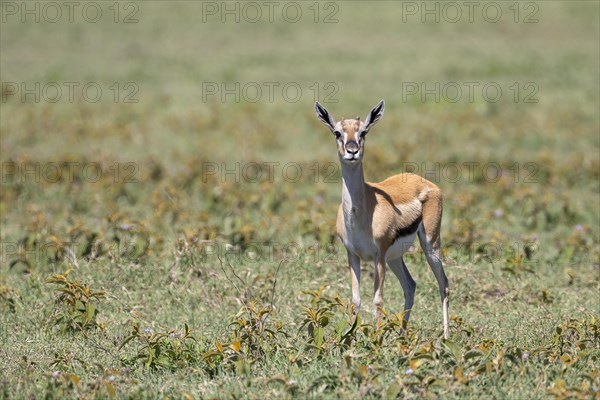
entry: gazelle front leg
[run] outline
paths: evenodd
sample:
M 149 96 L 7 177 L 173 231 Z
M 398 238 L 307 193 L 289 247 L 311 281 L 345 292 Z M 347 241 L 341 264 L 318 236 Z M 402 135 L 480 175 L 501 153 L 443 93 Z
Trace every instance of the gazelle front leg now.
M 383 290 L 386 270 L 385 255 L 381 256 L 376 258 L 375 265 L 374 288 L 374 300 L 373 300 L 376 325 L 377 329 L 381 326 L 383 302 Z
M 354 314 L 356 315 L 359 313 L 361 304 L 360 293 L 360 272 L 361 274 L 360 265 L 360 258 L 348 250 L 348 259 L 350 268 L 352 284 L 352 302 L 354 306 Z

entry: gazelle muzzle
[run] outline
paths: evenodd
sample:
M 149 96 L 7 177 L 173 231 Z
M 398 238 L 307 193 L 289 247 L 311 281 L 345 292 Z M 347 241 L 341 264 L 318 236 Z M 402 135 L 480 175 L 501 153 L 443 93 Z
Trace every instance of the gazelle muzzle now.
M 357 159 L 359 155 L 360 147 L 356 141 L 350 141 L 344 144 L 345 155 L 344 158 L 348 160 L 352 160 Z

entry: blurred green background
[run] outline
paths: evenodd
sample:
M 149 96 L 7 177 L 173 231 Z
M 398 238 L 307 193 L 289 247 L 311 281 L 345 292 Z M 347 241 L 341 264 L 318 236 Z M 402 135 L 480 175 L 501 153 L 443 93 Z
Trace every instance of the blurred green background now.
M 102 146 L 115 157 L 128 160 L 154 154 L 170 161 L 183 157 L 229 155 L 234 159 L 255 157 L 276 150 L 284 154 L 301 142 L 310 147 L 311 155 L 330 156 L 325 135 L 312 133 L 317 126 L 312 115 L 316 82 L 321 100 L 334 91 L 323 86 L 332 81 L 337 89 L 329 105 L 335 116 L 364 114 L 381 98 L 387 99 L 388 113 L 377 135 L 373 135 L 372 146 L 387 147 L 386 143 L 428 143 L 430 161 L 448 156 L 446 144 L 473 129 L 466 118 L 493 123 L 498 112 L 515 123 L 511 126 L 481 129 L 461 145 L 457 157 L 526 158 L 533 152 L 549 150 L 560 144 L 565 153 L 589 149 L 585 140 L 561 140 L 585 133 L 574 124 L 595 117 L 598 94 L 597 4 L 593 2 L 500 3 L 502 15 L 497 23 L 488 22 L 495 8 L 474 7 L 471 24 L 467 6 L 461 6 L 462 19 L 452 24 L 453 10 L 438 2 L 425 6 L 418 2 L 300 3 L 301 19 L 290 24 L 295 7 L 274 6 L 272 19 L 268 7 L 259 2 L 262 17 L 255 23 L 244 22 L 253 18 L 252 9 L 238 2 L 238 13 L 226 14 L 226 7 L 234 11 L 237 3 L 181 2 L 173 6 L 160 2 L 120 3 L 119 23 L 115 23 L 114 5 L 101 4 L 102 16 L 97 23 L 85 22 L 83 7 L 73 9 L 73 23 L 68 22 L 66 8 L 58 23 L 44 23 L 44 7 L 40 7 L 40 23 L 32 23 L 33 15 L 23 15 L 24 4 L 15 15 L 5 15 L 2 39 L 2 81 L 22 83 L 77 82 L 82 85 L 96 81 L 104 91 L 100 104 L 69 105 L 65 94 L 57 104 L 31 104 L 31 95 L 26 108 L 35 116 L 52 106 L 51 130 L 24 143 L 26 135 L 18 133 L 23 104 L 11 96 L 3 105 L 4 152 L 26 145 L 37 156 L 55 155 L 68 142 L 70 149 L 93 155 Z M 230 94 L 223 103 L 218 94 L 203 102 L 202 83 L 241 85 L 257 82 L 265 91 L 255 104 L 236 103 Z M 457 103 L 435 102 L 430 95 L 424 105 L 419 94 L 403 98 L 402 83 L 428 84 L 430 89 L 437 83 L 457 82 L 465 91 Z M 503 95 L 499 104 L 484 101 L 481 87 L 490 82 L 501 84 Z M 286 102 L 281 90 L 286 83 L 297 83 L 303 91 L 297 102 Z M 124 103 L 127 81 L 138 85 L 137 104 Z M 537 104 L 523 103 L 529 81 L 538 85 Z M 244 120 L 245 154 L 235 143 L 239 118 Z M 465 82 L 477 82 L 473 104 L 467 101 Z M 277 82 L 273 104 L 269 102 L 264 82 Z M 113 103 L 111 87 L 116 81 L 121 87 L 118 103 Z M 262 139 L 272 133 L 274 143 L 266 150 Z M 515 81 L 520 87 L 519 102 L 513 101 Z M 437 3 L 439 14 L 423 14 L 427 6 L 432 10 Z M 215 115 L 224 116 L 217 126 L 209 125 Z M 83 125 L 86 131 L 72 138 L 71 134 Z M 104 138 L 119 149 L 118 154 L 97 135 Z M 406 3 L 417 6 L 414 16 Z M 423 136 L 434 129 L 434 137 Z M 320 12 L 315 23 L 315 7 Z M 140 132 L 138 140 L 131 131 Z M 46 19 L 53 17 L 48 8 Z M 134 18 L 139 22 L 123 23 Z

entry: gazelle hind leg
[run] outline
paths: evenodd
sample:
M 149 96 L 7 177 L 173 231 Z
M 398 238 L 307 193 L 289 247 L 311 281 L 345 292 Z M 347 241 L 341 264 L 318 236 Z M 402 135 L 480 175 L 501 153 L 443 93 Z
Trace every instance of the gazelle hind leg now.
M 429 265 L 437 280 L 439 288 L 442 304 L 443 318 L 444 338 L 449 338 L 449 293 L 448 280 L 445 274 L 441 258 L 440 250 L 434 248 L 432 244 L 424 230 L 421 228 L 418 232 L 419 239 Z
M 400 257 L 393 260 L 388 260 L 387 263 L 398 279 L 403 290 L 405 299 L 403 323 L 403 328 L 405 328 L 410 317 L 410 313 L 414 303 L 414 297 L 416 289 L 416 283 L 412 277 L 405 264 L 402 257 Z
M 444 338 L 449 338 L 449 289 L 447 276 L 446 276 L 441 259 L 441 245 L 440 232 L 442 213 L 442 198 L 439 190 L 431 191 L 429 197 L 423 204 L 423 222 L 417 232 L 421 246 L 426 256 L 427 261 L 438 283 L 442 305 Z

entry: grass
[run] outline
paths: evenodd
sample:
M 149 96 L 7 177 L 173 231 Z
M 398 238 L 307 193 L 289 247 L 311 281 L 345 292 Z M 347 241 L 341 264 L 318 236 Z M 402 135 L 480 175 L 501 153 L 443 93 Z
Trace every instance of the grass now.
M 138 23 L 69 21 L 33 23 L 10 16 L 1 25 L 3 99 L 0 117 L 2 174 L 0 201 L 2 260 L 0 271 L 0 392 L 4 398 L 520 398 L 596 398 L 600 397 L 599 161 L 598 3 L 591 2 L 539 2 L 538 23 L 515 23 L 506 2 L 501 22 L 421 23 L 418 16 L 403 22 L 402 8 L 392 2 L 338 3 L 337 24 L 314 23 L 308 3 L 302 3 L 304 18 L 294 24 L 281 20 L 239 24 L 203 18 L 201 2 L 180 2 L 177 7 L 159 1 L 139 4 Z M 451 287 L 451 339 L 441 339 L 441 309 L 435 280 L 418 248 L 404 257 L 419 287 L 409 329 L 399 334 L 403 294 L 392 273 L 385 283 L 385 326 L 374 329 L 370 302 L 373 266 L 363 265 L 363 309 L 356 320 L 350 310 L 350 282 L 345 252 L 333 234 L 341 183 L 333 140 L 313 114 L 315 95 L 338 118 L 364 114 L 383 97 L 387 114 L 368 136 L 364 175 L 373 182 L 410 169 L 435 181 L 445 193 L 443 228 L 444 260 Z M 281 91 L 252 103 L 212 95 L 203 101 L 203 83 L 234 84 L 297 83 L 303 91 L 297 102 L 286 101 Z M 99 102 L 86 102 L 78 89 L 72 103 L 64 95 L 56 103 L 10 94 L 6 82 L 46 85 L 51 82 L 97 83 L 104 92 Z M 478 84 L 472 103 L 464 93 L 458 102 L 406 94 L 407 82 L 434 88 L 436 83 Z M 490 82 L 504 91 L 499 102 L 486 101 L 479 89 Z M 523 101 L 534 83 L 536 104 Z M 136 104 L 124 102 L 134 83 Z

